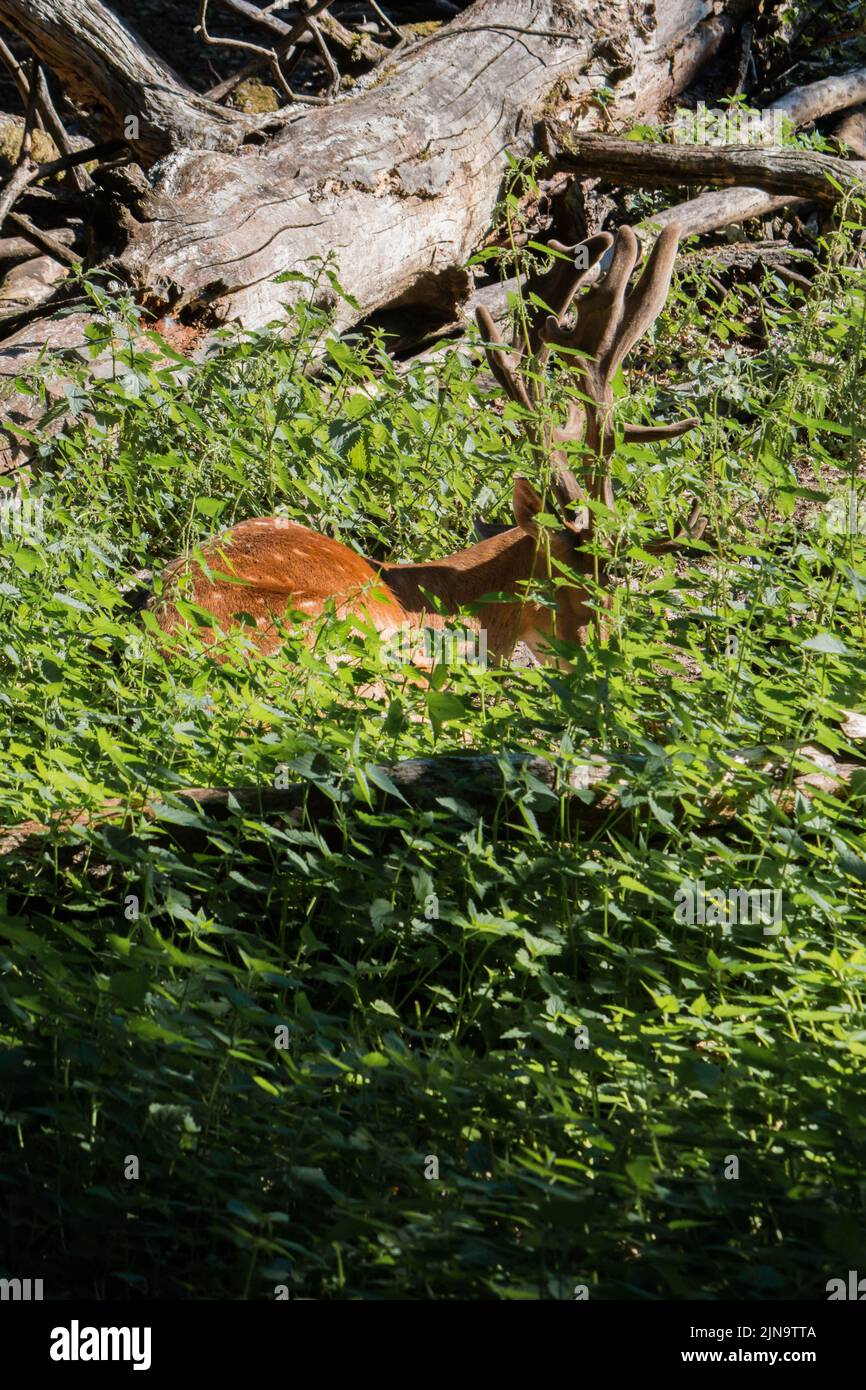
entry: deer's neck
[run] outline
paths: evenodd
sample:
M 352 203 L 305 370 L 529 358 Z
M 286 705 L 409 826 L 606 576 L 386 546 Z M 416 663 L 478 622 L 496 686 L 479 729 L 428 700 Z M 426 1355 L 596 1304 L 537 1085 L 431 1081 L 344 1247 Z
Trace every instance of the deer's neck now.
M 421 614 L 430 609 L 422 591 L 435 596 L 447 613 L 453 613 L 491 593 L 515 593 L 520 583 L 532 575 L 535 553 L 535 542 L 517 527 L 438 560 L 425 563 L 384 565 L 381 572 L 386 584 L 407 612 Z

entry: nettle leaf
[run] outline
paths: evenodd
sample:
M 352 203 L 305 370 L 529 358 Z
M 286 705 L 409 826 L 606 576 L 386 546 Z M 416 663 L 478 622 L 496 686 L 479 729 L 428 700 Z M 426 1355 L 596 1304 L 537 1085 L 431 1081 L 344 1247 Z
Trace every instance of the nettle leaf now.
M 802 646 L 806 649 L 828 654 L 841 655 L 847 655 L 849 650 L 841 640 L 833 635 L 825 632 L 817 635 L 803 642 Z
M 625 1171 L 633 1184 L 639 1191 L 649 1192 L 654 1190 L 654 1172 L 652 1160 L 647 1157 L 641 1157 L 625 1164 Z
M 399 1018 L 398 1014 L 391 1004 L 382 999 L 373 1000 L 370 1006 L 376 1013 L 390 1017 Z
M 842 569 L 850 581 L 856 597 L 860 600 L 866 599 L 866 574 L 862 573 L 847 565 L 843 565 Z
M 837 854 L 837 862 L 844 873 L 862 883 L 866 883 L 866 860 L 853 852 L 845 842 L 834 836 L 833 841 Z
M 404 805 L 409 806 L 410 804 L 391 778 L 382 768 L 370 763 L 365 763 L 365 770 L 366 778 L 381 790 L 401 801 Z
M 197 511 L 208 517 L 213 518 L 217 517 L 224 511 L 228 504 L 227 500 L 209 497 L 200 497 L 196 499 L 195 507 Z
M 432 690 L 427 692 L 426 701 L 428 713 L 435 732 L 438 734 L 445 723 L 465 720 L 466 710 L 461 698 L 449 693 Z
M 361 424 L 354 420 L 343 418 L 332 422 L 329 426 L 329 438 L 332 446 L 340 457 L 348 458 L 353 448 L 363 441 L 363 428 Z

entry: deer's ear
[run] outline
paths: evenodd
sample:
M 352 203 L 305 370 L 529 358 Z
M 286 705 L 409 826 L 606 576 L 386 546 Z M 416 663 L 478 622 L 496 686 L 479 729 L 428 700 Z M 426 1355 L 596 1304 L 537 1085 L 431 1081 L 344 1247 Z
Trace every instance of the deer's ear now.
M 533 536 L 537 534 L 537 523 L 535 519 L 542 510 L 542 499 L 528 481 L 521 477 L 517 477 L 514 482 L 512 503 L 515 520 L 518 527 Z

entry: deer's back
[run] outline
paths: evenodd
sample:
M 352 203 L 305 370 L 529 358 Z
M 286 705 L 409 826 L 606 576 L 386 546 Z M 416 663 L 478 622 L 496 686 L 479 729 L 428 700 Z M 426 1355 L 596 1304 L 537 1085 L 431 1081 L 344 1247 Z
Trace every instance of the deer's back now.
M 293 610 L 315 618 L 332 599 L 339 615 L 366 614 L 379 629 L 400 626 L 406 614 L 379 571 L 360 554 L 320 533 L 282 517 L 259 517 L 240 522 L 199 547 L 206 569 L 197 560 L 179 559 L 168 566 L 163 575 L 162 595 L 155 606 L 157 620 L 167 633 L 185 624 L 175 604 L 180 597 L 211 613 L 225 631 L 237 624 L 236 614 L 247 614 L 254 622 L 248 633 L 263 651 L 274 650 L 280 643 L 274 620 Z

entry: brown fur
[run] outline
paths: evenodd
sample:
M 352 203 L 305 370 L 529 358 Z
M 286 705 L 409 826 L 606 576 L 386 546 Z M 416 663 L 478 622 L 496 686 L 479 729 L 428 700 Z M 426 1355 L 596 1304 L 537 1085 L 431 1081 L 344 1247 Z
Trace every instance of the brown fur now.
M 593 616 L 586 589 L 562 574 L 562 567 L 588 578 L 597 562 L 599 583 L 607 579 L 606 563 L 592 555 L 595 503 L 613 511 L 615 502 L 611 473 L 613 380 L 625 357 L 662 311 L 669 285 L 681 229 L 674 224 L 662 231 L 633 290 L 628 284 L 641 250 L 634 230 L 622 226 L 615 237 L 601 232 L 572 248 L 550 242 L 558 259 L 541 280 L 527 315 L 516 327 L 511 348 L 499 341 L 490 314 L 482 307 L 476 312 L 490 369 L 508 396 L 519 406 L 534 454 L 553 463 L 552 484 L 563 517 L 578 503 L 587 518 L 583 529 L 568 519 L 555 531 L 540 533 L 537 518 L 543 501 L 525 479 L 516 479 L 513 496 L 515 526 L 443 559 L 419 564 L 376 564 L 339 543 L 284 518 L 268 517 L 244 521 L 202 546 L 203 563 L 176 561 L 166 570 L 156 617 L 167 634 L 184 624 L 176 605 L 188 574 L 191 601 L 214 616 L 224 630 L 237 625 L 239 612 L 252 615 L 254 643 L 265 653 L 279 648 L 277 622 L 294 609 L 315 619 L 332 599 L 339 615 L 365 614 L 381 632 L 441 624 L 428 610 L 423 590 L 435 596 L 446 616 L 474 604 L 476 625 L 487 630 L 487 652 L 506 659 L 522 639 L 541 660 L 556 660 L 545 641 L 551 636 L 574 643 L 585 643 Z M 563 354 L 577 386 L 562 427 L 543 425 L 545 389 L 543 368 L 553 346 Z M 674 438 L 700 422 L 695 418 L 654 426 L 626 426 L 626 437 L 645 441 Z M 701 535 L 706 524 L 697 503 L 682 532 L 645 549 L 663 553 Z M 529 581 L 553 581 L 555 610 L 525 598 L 525 584 Z M 584 483 L 570 472 L 565 444 L 580 444 L 587 463 Z M 576 294 L 610 251 L 609 267 L 581 299 Z M 492 592 L 511 596 L 499 602 L 478 602 Z M 203 629 L 205 640 L 214 641 L 213 629 Z M 564 320 L 573 303 L 573 325 Z
M 492 593 L 514 594 L 514 601 L 482 603 L 475 613 L 475 625 L 487 630 L 487 651 L 496 658 L 508 658 L 520 639 L 537 655 L 544 657 L 544 640 L 554 628 L 551 609 L 525 600 L 520 593 L 526 580 L 558 579 L 555 562 L 586 570 L 586 558 L 575 549 L 578 536 L 569 526 L 541 538 L 534 518 L 543 506 L 539 497 L 524 479 L 517 479 L 514 492 L 515 527 L 447 557 L 426 563 L 376 565 L 337 541 L 279 516 L 245 520 L 201 546 L 204 564 L 177 559 L 165 570 L 161 595 L 155 605 L 158 624 L 169 634 L 185 624 L 175 600 L 183 597 L 214 616 L 225 632 L 243 620 L 235 615 L 249 614 L 255 625 L 248 634 L 263 654 L 275 651 L 281 643 L 275 622 L 294 609 L 315 619 L 333 599 L 338 615 L 363 614 L 382 632 L 439 624 L 442 620 L 429 611 L 422 590 L 434 595 L 449 616 Z M 557 582 L 556 635 L 571 641 L 584 641 L 589 617 L 583 596 L 571 586 Z M 202 640 L 214 641 L 214 629 L 201 628 Z

